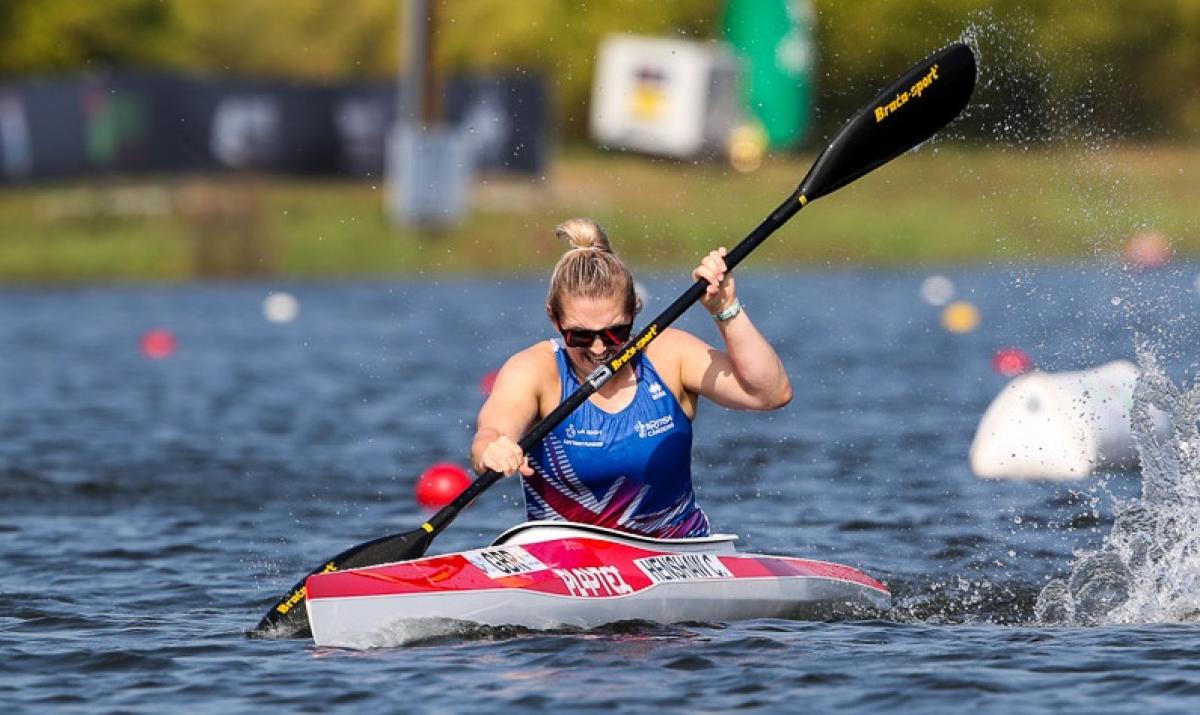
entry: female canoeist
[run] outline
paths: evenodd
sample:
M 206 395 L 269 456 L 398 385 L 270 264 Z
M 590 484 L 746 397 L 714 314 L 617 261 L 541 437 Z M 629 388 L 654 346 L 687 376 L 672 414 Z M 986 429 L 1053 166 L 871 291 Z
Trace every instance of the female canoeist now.
M 768 410 L 783 406 L 791 399 L 790 381 L 774 349 L 755 327 L 737 299 L 734 279 L 726 270 L 723 248 L 708 253 L 691 275 L 710 283 L 700 302 L 714 318 L 725 344 L 724 352 L 685 332 L 668 328 L 557 427 L 526 458 L 516 440 L 576 390 L 590 372 L 614 357 L 628 340 L 640 305 L 629 269 L 613 251 L 603 230 L 593 219 L 570 219 L 556 228 L 556 235 L 571 244 L 551 274 L 546 311 L 560 338 L 536 344 L 512 356 L 499 371 L 491 393 L 481 410 L 471 452 L 474 470 L 522 474 L 528 518 L 588 523 L 663 538 L 708 535 L 709 521 L 695 501 L 690 469 L 693 420 L 700 394 L 729 409 Z

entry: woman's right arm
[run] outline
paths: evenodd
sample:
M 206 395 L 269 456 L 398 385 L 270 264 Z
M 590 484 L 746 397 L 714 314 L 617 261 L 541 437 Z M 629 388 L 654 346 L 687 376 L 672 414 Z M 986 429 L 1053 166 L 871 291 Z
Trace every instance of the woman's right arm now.
M 510 358 L 498 373 L 491 392 L 481 409 L 477 421 L 477 430 L 471 446 L 471 464 L 478 475 L 491 470 L 511 475 L 519 470 L 522 474 L 531 475 L 533 470 L 526 463 L 525 456 L 517 443 L 539 416 L 541 373 L 539 357 L 536 352 L 537 345 Z

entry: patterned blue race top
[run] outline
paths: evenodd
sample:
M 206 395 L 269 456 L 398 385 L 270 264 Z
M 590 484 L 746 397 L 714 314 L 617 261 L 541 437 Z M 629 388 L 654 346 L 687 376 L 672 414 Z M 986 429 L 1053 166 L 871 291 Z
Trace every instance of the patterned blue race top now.
M 696 505 L 690 470 L 692 425 L 672 392 L 664 385 L 649 360 L 639 354 L 632 363 L 638 381 L 635 399 L 619 413 L 608 413 L 587 400 L 554 430 L 529 457 L 536 474 L 522 479 L 528 518 L 587 523 L 655 537 L 668 538 L 709 535 L 707 515 Z M 564 400 L 580 387 L 563 346 L 554 341 Z

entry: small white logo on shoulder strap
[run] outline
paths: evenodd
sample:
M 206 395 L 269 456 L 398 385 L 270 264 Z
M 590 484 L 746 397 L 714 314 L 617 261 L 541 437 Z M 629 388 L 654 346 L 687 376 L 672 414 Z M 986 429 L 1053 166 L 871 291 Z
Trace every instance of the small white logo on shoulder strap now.
M 666 392 L 660 383 L 655 382 L 650 384 L 648 390 L 649 394 L 654 401 L 662 398 L 666 395 Z

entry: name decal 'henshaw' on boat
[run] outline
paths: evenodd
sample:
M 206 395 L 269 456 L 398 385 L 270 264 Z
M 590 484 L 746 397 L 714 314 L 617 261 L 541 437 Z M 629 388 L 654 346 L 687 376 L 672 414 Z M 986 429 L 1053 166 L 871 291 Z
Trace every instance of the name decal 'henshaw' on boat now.
M 718 557 L 710 554 L 696 553 L 658 556 L 636 559 L 632 562 L 655 583 L 701 579 L 733 578 L 733 574 L 723 565 Z

